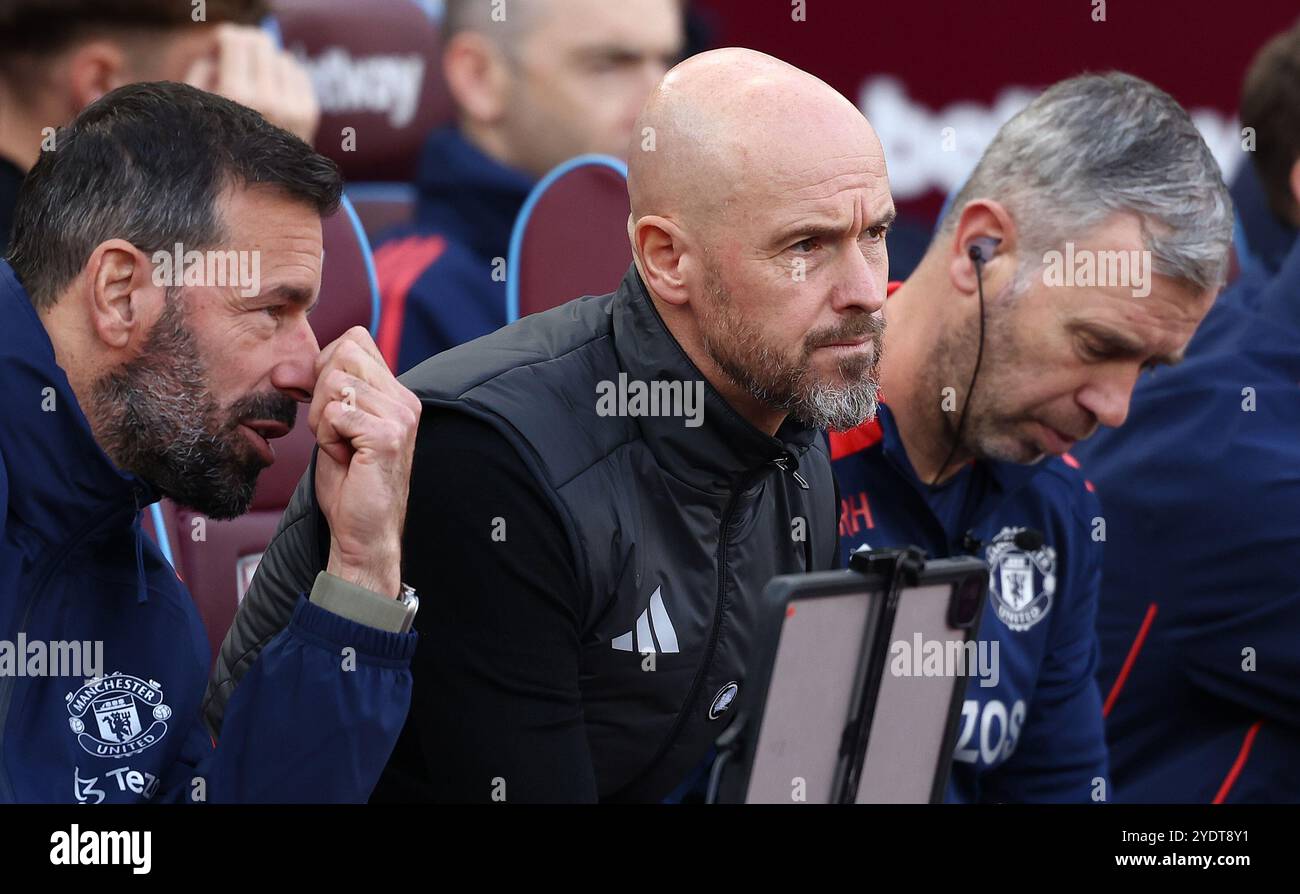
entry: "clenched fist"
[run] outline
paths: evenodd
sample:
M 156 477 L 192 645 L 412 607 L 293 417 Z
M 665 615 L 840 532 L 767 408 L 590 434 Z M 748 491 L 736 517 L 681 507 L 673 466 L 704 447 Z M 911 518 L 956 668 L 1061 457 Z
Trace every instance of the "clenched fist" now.
M 401 535 L 405 517 L 412 460 L 421 407 L 419 399 L 395 379 L 367 330 L 356 326 L 322 350 L 316 362 L 316 381 L 307 421 L 319 444 L 315 479 L 316 499 L 330 527 L 328 572 L 370 590 L 396 598 L 400 590 Z

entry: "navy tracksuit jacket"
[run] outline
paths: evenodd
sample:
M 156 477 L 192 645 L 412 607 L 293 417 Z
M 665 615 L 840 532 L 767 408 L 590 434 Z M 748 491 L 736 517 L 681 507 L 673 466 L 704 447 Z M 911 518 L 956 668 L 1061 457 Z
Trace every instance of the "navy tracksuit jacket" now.
M 378 345 L 394 371 L 403 373 L 431 356 L 491 332 L 506 324 L 505 264 L 513 224 L 534 183 L 530 176 L 493 160 L 467 141 L 454 126 L 434 131 L 425 145 L 418 176 L 418 201 L 415 220 L 382 236 L 374 252 L 384 320 Z
M 852 549 L 920 546 L 931 558 L 975 553 L 990 564 L 988 595 L 978 639 L 998 646 L 996 686 L 968 677 L 947 800 L 959 802 L 1089 802 L 1109 799 L 1100 696 L 1094 677 L 1098 649 L 1095 625 L 1102 545 L 1096 535 L 1099 507 L 1082 476 L 1067 460 L 1051 458 L 1033 466 L 983 461 L 968 465 L 952 479 L 934 490 L 918 479 L 905 452 L 890 407 L 882 404 L 877 418 L 849 431 L 830 435 L 833 463 L 841 494 L 840 536 L 844 562 Z M 1042 547 L 1026 551 L 1013 542 L 1024 528 L 1042 533 Z
M 97 445 L 35 310 L 8 262 L 0 262 L 0 385 L 6 396 L 0 416 L 0 766 L 0 802 L 118 803 L 148 801 L 366 801 L 406 721 L 411 689 L 409 663 L 418 639 L 355 624 L 300 597 L 291 625 L 268 644 L 232 698 L 220 743 L 214 747 L 199 713 L 210 664 L 208 640 L 191 595 L 139 524 L 140 509 L 158 498 L 145 482 L 117 468 Z M 99 679 L 71 675 L 88 672 L 97 642 L 103 645 Z M 73 660 L 72 643 L 89 644 L 79 661 Z
M 1109 529 L 1100 614 L 1102 657 L 1098 678 L 1108 696 L 1107 728 L 1117 798 L 1145 802 L 1300 802 L 1300 242 L 1296 242 L 1272 281 L 1237 283 L 1220 297 L 1205 324 L 1211 337 L 1198 336 L 1184 364 L 1142 378 L 1123 428 L 1098 434 L 1080 450 L 1103 505 Z

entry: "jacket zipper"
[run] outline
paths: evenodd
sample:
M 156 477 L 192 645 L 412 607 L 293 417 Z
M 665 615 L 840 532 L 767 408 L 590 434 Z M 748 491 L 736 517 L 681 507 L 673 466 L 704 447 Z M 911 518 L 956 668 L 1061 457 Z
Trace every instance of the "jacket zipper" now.
M 799 487 L 804 490 L 809 490 L 809 483 L 795 470 L 788 469 L 787 463 L 790 457 L 786 455 L 772 460 L 772 464 L 782 471 L 791 474 L 793 478 Z
M 726 559 L 729 529 L 738 499 L 767 472 L 761 468 L 746 475 L 732 493 L 724 510 L 721 522 L 718 552 L 718 589 L 714 618 L 704 659 L 685 700 L 663 745 L 655 756 L 632 782 L 622 787 L 620 791 L 631 789 L 652 772 L 674 745 L 684 726 L 690 720 L 690 710 L 710 669 L 719 637 L 724 608 L 727 572 Z M 788 471 L 781 460 L 773 460 L 772 464 L 784 471 Z M 802 482 L 802 486 L 806 488 L 808 483 Z M 795 478 L 802 481 L 796 472 Z
M 39 582 L 26 602 L 16 632 L 25 630 L 35 605 L 48 587 L 60 565 L 59 555 L 71 553 L 84 540 L 122 510 L 115 509 L 82 528 L 57 549 L 53 550 L 48 567 L 43 571 Z M 14 797 L 7 767 L 4 763 L 4 739 L 16 676 L 0 678 L 0 803 L 13 803 Z M 134 494 L 139 513 L 139 491 Z

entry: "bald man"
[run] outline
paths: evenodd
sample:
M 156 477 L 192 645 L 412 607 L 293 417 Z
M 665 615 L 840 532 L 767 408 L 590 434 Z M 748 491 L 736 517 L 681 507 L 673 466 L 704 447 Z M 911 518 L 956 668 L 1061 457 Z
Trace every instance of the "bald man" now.
M 434 354 L 506 325 L 506 285 L 501 273 L 515 219 L 535 182 L 560 163 L 584 153 L 625 154 L 636 116 L 655 85 L 681 56 L 683 39 L 682 0 L 524 0 L 493 4 L 484 0 L 446 0 L 442 69 L 457 111 L 457 123 L 434 131 L 426 143 L 418 175 L 419 198 L 414 221 L 384 236 L 375 257 L 384 315 L 401 321 L 379 344 L 394 371 L 405 371 Z
M 655 151 L 634 151 L 630 160 L 631 236 L 635 262 L 615 294 L 582 298 L 435 357 L 403 378 L 424 402 L 405 531 L 406 579 L 424 594 L 411 717 L 374 799 L 464 801 L 658 801 L 675 792 L 707 761 L 713 742 L 752 695 L 746 688 L 759 593 L 773 575 L 828 569 L 836 563 L 838 505 L 822 429 L 852 427 L 873 414 L 887 264 L 883 238 L 894 213 L 880 142 L 856 108 L 820 80 L 769 57 L 742 49 L 694 56 L 664 77 L 637 122 L 656 131 Z M 321 568 L 320 523 L 307 475 L 225 645 L 214 679 L 213 719 L 243 665 L 287 611 L 287 594 Z

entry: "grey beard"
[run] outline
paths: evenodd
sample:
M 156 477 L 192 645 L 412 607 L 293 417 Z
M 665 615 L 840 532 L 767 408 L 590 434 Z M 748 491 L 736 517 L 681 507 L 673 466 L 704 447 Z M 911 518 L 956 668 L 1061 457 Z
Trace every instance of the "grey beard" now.
M 843 430 L 853 428 L 876 414 L 879 398 L 879 367 L 882 350 L 884 324 L 881 318 L 872 318 L 867 331 L 873 338 L 872 356 L 865 365 L 860 361 L 840 361 L 838 372 L 847 384 L 833 385 L 814 381 L 810 363 L 812 347 L 805 347 L 799 364 L 792 365 L 765 345 L 754 328 L 735 312 L 729 297 L 717 278 L 709 285 L 713 304 L 700 328 L 705 348 L 723 373 L 739 388 L 764 405 L 783 411 L 803 425 L 820 429 Z M 824 341 L 838 337 L 851 337 L 862 326 L 845 326 L 839 334 L 815 333 Z
M 837 431 L 850 429 L 875 416 L 878 408 L 879 386 L 873 378 L 842 387 L 813 386 L 788 408 L 791 415 L 806 426 Z

